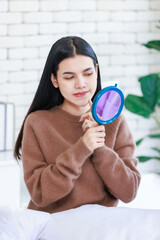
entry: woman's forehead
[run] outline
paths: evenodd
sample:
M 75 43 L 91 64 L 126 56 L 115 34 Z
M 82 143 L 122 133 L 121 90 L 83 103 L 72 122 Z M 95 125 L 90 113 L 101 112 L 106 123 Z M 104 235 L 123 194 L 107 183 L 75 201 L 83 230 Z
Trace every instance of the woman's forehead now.
M 93 68 L 94 66 L 92 58 L 88 57 L 89 56 L 79 55 L 75 55 L 74 57 L 70 57 L 65 59 L 60 62 L 59 67 L 59 71 L 63 71 L 72 72 L 79 70 L 79 71 L 83 71 L 90 68 Z

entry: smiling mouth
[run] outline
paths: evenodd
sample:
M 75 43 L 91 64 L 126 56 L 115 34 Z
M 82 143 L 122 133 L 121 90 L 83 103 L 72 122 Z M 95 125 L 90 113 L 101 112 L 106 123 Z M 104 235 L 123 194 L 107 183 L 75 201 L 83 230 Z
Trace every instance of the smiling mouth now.
M 88 92 L 89 91 L 84 91 L 86 92 L 80 92 L 73 95 L 77 97 L 82 97 L 86 95 Z

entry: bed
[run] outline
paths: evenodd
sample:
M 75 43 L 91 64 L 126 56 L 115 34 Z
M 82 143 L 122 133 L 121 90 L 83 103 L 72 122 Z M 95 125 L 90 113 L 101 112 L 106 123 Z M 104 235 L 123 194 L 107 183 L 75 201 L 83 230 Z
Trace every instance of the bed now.
M 149 174 L 142 177 L 142 181 L 140 187 L 137 197 L 132 203 L 128 204 L 120 203 L 119 207 L 104 207 L 96 204 L 94 205 L 86 205 L 73 209 L 58 213 L 50 214 L 38 211 L 22 209 L 14 210 L 16 209 L 2 208 L 0 210 L 0 240 L 75 240 L 148 240 L 160 240 L 160 183 L 159 176 L 155 174 Z M 141 198 L 141 197 L 143 197 L 143 202 Z M 147 199 L 149 196 L 149 202 Z

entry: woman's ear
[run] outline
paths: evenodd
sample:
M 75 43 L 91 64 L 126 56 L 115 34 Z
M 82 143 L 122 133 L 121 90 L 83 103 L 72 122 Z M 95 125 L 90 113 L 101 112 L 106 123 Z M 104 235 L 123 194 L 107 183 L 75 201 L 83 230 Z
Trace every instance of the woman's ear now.
M 58 88 L 58 84 L 57 80 L 53 74 L 52 72 L 51 77 L 51 81 L 54 87 L 57 88 Z

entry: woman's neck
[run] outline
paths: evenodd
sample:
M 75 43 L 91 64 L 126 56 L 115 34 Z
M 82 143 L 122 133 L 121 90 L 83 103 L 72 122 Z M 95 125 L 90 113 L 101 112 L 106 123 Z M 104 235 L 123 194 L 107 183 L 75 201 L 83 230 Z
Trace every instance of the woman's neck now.
M 87 105 L 82 107 L 65 104 L 65 103 L 66 102 L 62 103 L 59 107 L 63 110 L 71 114 L 71 115 L 80 116 L 90 110 L 90 107 L 88 103 Z

